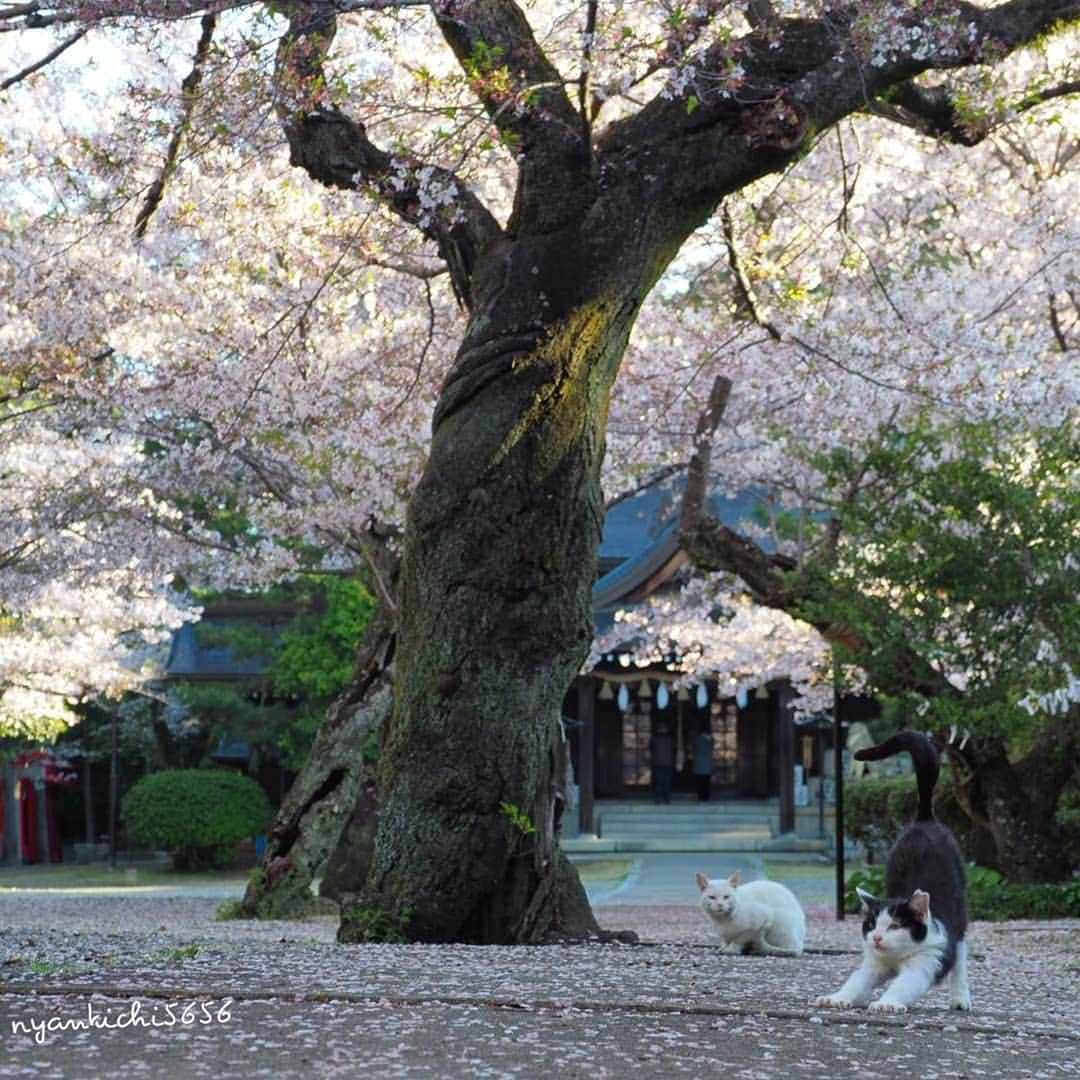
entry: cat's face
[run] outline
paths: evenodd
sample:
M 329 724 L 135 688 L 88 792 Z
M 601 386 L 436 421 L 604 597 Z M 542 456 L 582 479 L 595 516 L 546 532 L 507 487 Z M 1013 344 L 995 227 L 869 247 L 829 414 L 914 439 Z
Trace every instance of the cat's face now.
M 909 900 L 897 901 L 883 900 L 859 890 L 863 905 L 864 919 L 862 929 L 865 947 L 877 956 L 901 958 L 916 951 L 926 939 L 930 917 L 929 906 L 929 895 L 918 889 Z
M 700 894 L 700 903 L 703 909 L 709 914 L 716 917 L 728 917 L 734 912 L 736 904 L 736 891 L 738 884 L 738 872 L 729 879 L 708 879 L 698 873 L 697 878 Z

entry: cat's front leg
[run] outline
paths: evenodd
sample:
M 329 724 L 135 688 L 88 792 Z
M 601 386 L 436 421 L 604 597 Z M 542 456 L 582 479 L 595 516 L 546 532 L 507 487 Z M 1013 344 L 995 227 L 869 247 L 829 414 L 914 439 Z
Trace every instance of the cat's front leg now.
M 850 976 L 839 990 L 832 994 L 818 997 L 815 1002 L 818 1007 L 846 1008 L 864 1005 L 868 1002 L 872 993 L 887 977 L 887 973 L 878 965 L 866 961 Z
M 962 1010 L 966 1011 L 971 1009 L 971 1002 L 967 970 L 967 947 L 965 941 L 959 941 L 956 947 L 955 963 L 948 977 L 949 1005 L 950 1009 Z
M 934 983 L 934 972 L 925 966 L 904 968 L 894 979 L 880 998 L 869 1005 L 869 1011 L 885 1013 L 898 1013 L 907 1011 L 907 1007 L 922 997 Z

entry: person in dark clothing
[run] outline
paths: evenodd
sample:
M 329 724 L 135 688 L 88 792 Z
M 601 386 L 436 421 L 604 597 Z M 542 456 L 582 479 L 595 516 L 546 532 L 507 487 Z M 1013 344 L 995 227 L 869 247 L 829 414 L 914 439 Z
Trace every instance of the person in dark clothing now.
M 667 804 L 671 802 L 671 798 L 674 770 L 674 755 L 675 751 L 674 740 L 670 727 L 664 722 L 656 727 L 651 740 L 651 752 L 655 802 Z
M 713 738 L 711 732 L 707 729 L 702 729 L 696 737 L 694 747 L 694 770 L 698 797 L 698 801 L 709 801 L 711 794 L 711 784 L 713 769 Z

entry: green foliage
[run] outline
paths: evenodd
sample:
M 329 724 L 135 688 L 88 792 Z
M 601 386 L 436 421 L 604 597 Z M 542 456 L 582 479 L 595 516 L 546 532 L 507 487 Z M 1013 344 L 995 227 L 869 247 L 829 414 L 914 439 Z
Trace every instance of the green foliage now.
M 35 975 L 44 976 L 60 974 L 60 975 L 73 976 L 92 974 L 96 970 L 94 965 L 56 962 L 38 958 L 30 961 L 27 968 Z
M 869 866 L 849 872 L 845 878 L 844 907 L 846 913 L 855 914 L 861 911 L 861 901 L 856 890 L 860 888 L 864 891 L 878 897 L 882 896 L 884 889 L 884 866 Z
M 500 802 L 500 809 L 518 835 L 523 838 L 537 832 L 536 828 L 528 814 L 516 805 L 506 802 Z
M 207 622 L 196 625 L 197 640 L 205 647 L 226 647 L 239 659 L 261 659 L 264 673 L 247 679 L 189 682 L 178 686 L 177 693 L 194 714 L 209 724 L 216 739 L 225 733 L 254 747 L 284 753 L 286 767 L 299 771 L 330 701 L 347 685 L 352 675 L 356 649 L 374 607 L 374 599 L 362 582 L 353 578 L 307 575 L 251 598 L 208 594 L 200 598 L 211 608 L 221 600 L 248 604 L 251 613 L 220 623 Z
M 873 863 L 884 857 L 902 831 L 914 820 L 918 801 L 916 779 L 911 773 L 895 777 L 866 777 L 849 782 L 844 788 L 844 824 L 846 838 L 865 846 L 868 862 Z M 953 831 L 961 847 L 970 857 L 972 824 L 957 802 L 951 770 L 943 768 L 934 795 L 934 815 Z
M 940 672 L 964 673 L 963 693 L 939 694 L 917 704 L 923 708 L 921 725 L 947 728 L 954 724 L 978 734 L 1029 738 L 1033 718 L 1018 703 L 1063 687 L 1080 651 L 1080 595 L 1074 561 L 1080 515 L 1080 435 L 1074 422 L 1015 435 L 990 421 L 979 423 L 952 422 L 946 431 L 921 422 L 909 430 L 883 429 L 870 453 L 858 458 L 841 449 L 814 459 L 834 490 L 845 494 L 832 509 L 844 540 L 836 564 L 804 577 L 813 594 L 800 613 L 814 621 L 852 625 L 863 645 L 854 659 L 868 671 L 875 688 L 900 695 L 939 684 Z
M 374 609 L 374 599 L 362 583 L 354 579 L 325 577 L 316 580 L 325 600 L 325 607 L 320 611 L 301 615 L 282 635 L 281 648 L 272 665 L 274 688 L 277 694 L 300 694 L 317 699 L 330 699 L 346 686 L 352 675 L 356 647 Z
M 184 960 L 196 958 L 202 950 L 201 945 L 193 944 L 183 947 L 173 947 L 161 949 L 154 953 L 154 959 L 160 961 L 174 962 L 178 963 Z
M 1080 881 L 1033 885 L 1008 884 L 997 871 L 971 865 L 968 869 L 968 903 L 969 917 L 974 920 L 999 921 L 1014 919 L 1044 919 L 1080 917 Z M 884 887 L 884 867 L 868 867 L 851 872 L 845 879 L 845 911 L 852 915 L 862 909 L 856 890 L 857 886 L 875 896 L 882 896 Z
M 122 800 L 122 813 L 129 835 L 134 839 L 173 852 L 176 868 L 189 869 L 224 864 L 236 842 L 264 831 L 272 820 L 272 809 L 262 787 L 249 777 L 222 770 L 197 769 L 193 770 L 168 770 L 148 775 L 138 782 Z
M 969 914 L 972 919 L 999 921 L 1014 919 L 1049 919 L 1080 916 L 1080 881 L 1040 884 L 1009 884 L 997 871 L 971 866 L 968 876 L 968 898 Z
M 220 921 L 230 921 L 247 917 L 241 899 L 230 899 L 223 902 L 217 906 L 215 913 L 215 918 Z
M 844 785 L 844 825 L 846 838 L 866 846 L 868 861 L 874 862 L 891 847 L 900 833 L 914 819 L 918 801 L 916 783 L 913 774 L 890 778 L 862 778 Z
M 360 908 L 343 912 L 341 919 L 340 940 L 349 943 L 403 943 L 407 941 L 405 930 L 411 918 L 411 909 L 405 909 L 396 915 L 375 909 Z

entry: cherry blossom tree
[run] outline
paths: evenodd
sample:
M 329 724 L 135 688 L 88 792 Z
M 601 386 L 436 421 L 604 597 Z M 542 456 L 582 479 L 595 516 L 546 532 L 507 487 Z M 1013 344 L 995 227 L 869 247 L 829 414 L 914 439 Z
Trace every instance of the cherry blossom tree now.
M 1016 114 L 1054 109 L 1071 76 L 1048 50 L 1010 69 L 1010 55 L 1077 16 L 1075 0 L 973 5 L 726 5 L 359 0 L 277 5 L 89 1 L 0 5 L 0 29 L 27 51 L 1 85 L 18 97 L 94 42 L 125 82 L 74 63 L 91 104 L 55 83 L 52 112 L 4 128 L 32 165 L 0 179 L 24 192 L 3 229 L 17 269 L 6 284 L 5 366 L 27 378 L 49 358 L 50 397 L 79 396 L 114 445 L 139 449 L 120 499 L 107 490 L 94 520 L 124 522 L 123 535 L 168 540 L 154 566 L 176 565 L 240 582 L 363 559 L 381 582 L 383 610 L 363 651 L 355 685 L 329 716 L 313 756 L 323 771 L 305 779 L 280 826 L 272 872 L 287 875 L 304 813 L 357 799 L 358 728 L 382 725 L 378 828 L 358 896 L 342 919 L 346 940 L 387 922 L 422 940 L 533 941 L 597 931 L 582 891 L 556 841 L 566 761 L 559 706 L 592 638 L 590 594 L 603 515 L 601 467 L 610 436 L 610 492 L 687 462 L 721 462 L 730 487 L 772 474 L 789 508 L 812 507 L 813 469 L 791 476 L 782 431 L 852 436 L 927 389 L 926 371 L 944 370 L 935 396 L 962 395 L 979 342 L 1003 334 L 993 357 L 1007 363 L 1010 321 L 952 298 L 948 260 L 998 265 L 959 236 L 927 245 L 926 279 L 862 253 L 852 191 L 878 184 L 857 212 L 884 220 L 882 251 L 895 255 L 949 198 L 924 198 L 912 156 L 865 175 L 838 125 L 867 110 L 958 143 L 983 142 Z M 812 197 L 793 186 L 780 216 L 767 180 L 808 166 L 836 137 L 837 227 L 822 233 Z M 794 555 L 746 547 L 725 557 L 759 598 L 779 608 Z M 1051 227 L 1025 280 L 1043 282 L 1040 327 L 1062 327 L 1070 279 Z M 908 360 L 909 349 L 891 347 L 898 323 L 908 341 L 943 287 L 937 317 L 958 344 Z M 716 531 L 691 512 L 683 536 L 701 566 Z M 719 370 L 739 389 L 721 418 L 703 387 Z M 834 263 L 799 257 L 812 237 L 841 251 Z M 636 321 L 640 332 L 617 400 L 610 397 Z M 716 307 L 734 295 L 736 320 L 716 337 Z M 961 70 L 977 66 L 1003 83 L 981 87 Z M 650 292 L 669 267 L 673 275 L 641 319 Z M 845 385 L 844 409 L 828 409 L 837 381 Z M 92 395 L 94 356 L 108 363 Z M 138 512 L 143 484 L 158 510 Z M 535 826 L 525 846 L 512 820 Z

